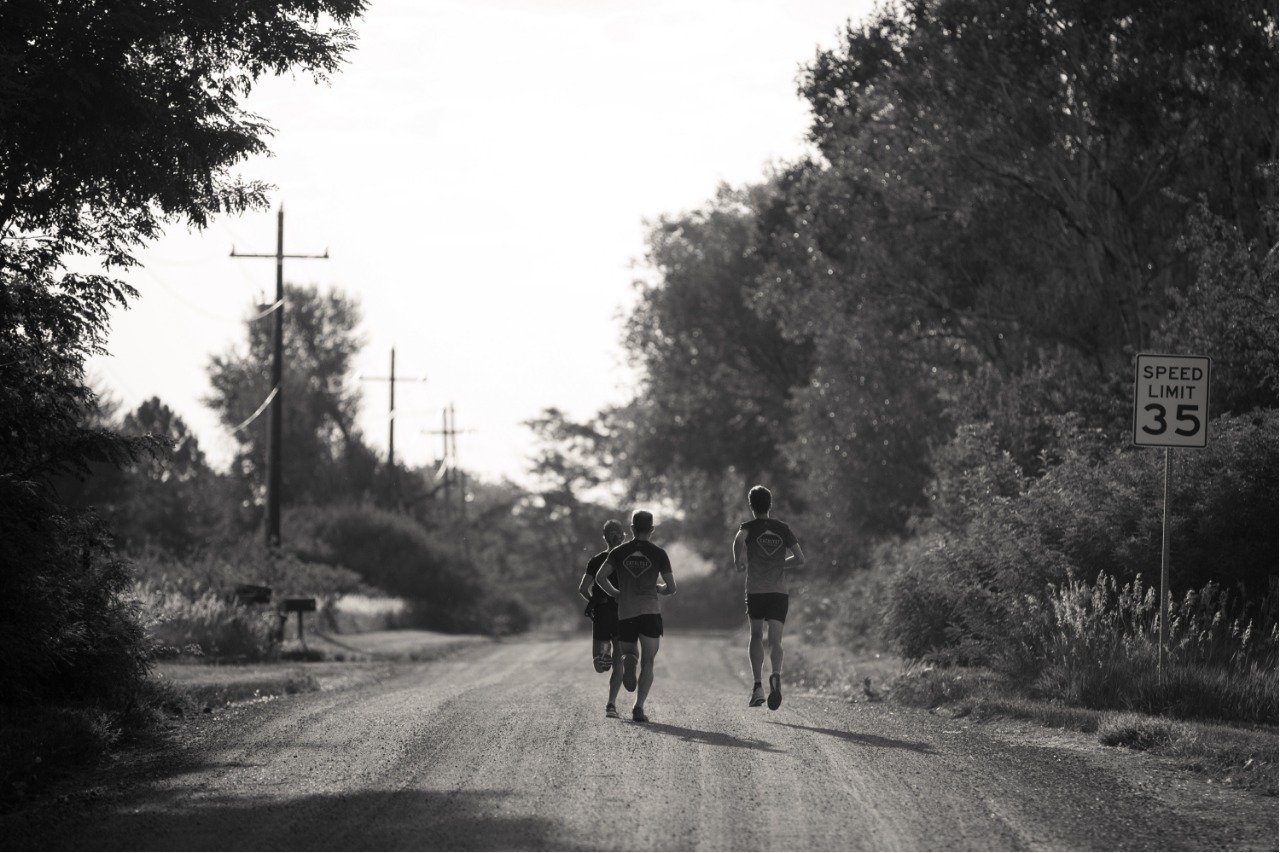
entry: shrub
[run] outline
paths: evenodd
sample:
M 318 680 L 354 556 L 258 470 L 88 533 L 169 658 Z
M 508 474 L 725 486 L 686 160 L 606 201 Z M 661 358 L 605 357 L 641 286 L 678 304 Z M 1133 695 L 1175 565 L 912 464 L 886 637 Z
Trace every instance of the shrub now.
M 1021 678 L 1032 677 L 1047 664 L 1041 638 L 1050 605 L 1044 590 L 1103 573 L 1125 584 L 1160 570 L 1160 468 L 1151 453 L 1129 451 L 1113 453 L 1065 453 L 1061 462 L 1014 497 L 999 493 L 950 517 L 962 519 L 954 530 L 926 521 L 916 538 L 877 557 L 893 567 L 886 608 L 888 635 L 907 657 L 989 665 Z M 1185 658 L 1218 665 L 1223 631 L 1249 631 L 1259 649 L 1260 626 L 1274 624 L 1274 609 L 1253 604 L 1254 627 L 1237 618 L 1247 609 L 1241 595 L 1231 617 L 1216 623 L 1205 619 L 1219 609 L 1220 585 L 1239 586 L 1257 603 L 1275 587 L 1274 568 L 1277 562 L 1276 412 L 1217 418 L 1210 426 L 1214 438 L 1208 449 L 1177 455 L 1170 532 L 1176 547 L 1171 582 L 1181 601 L 1187 590 L 1200 590 L 1182 605 L 1188 617 L 1192 608 L 1208 609 L 1196 621 L 1198 633 L 1184 630 L 1174 641 L 1202 656 Z M 1088 636 L 1116 642 L 1116 633 L 1101 631 Z M 972 483 L 983 484 L 988 478 L 973 476 Z M 1110 618 L 1098 609 L 1091 618 Z M 1073 656 L 1063 651 L 1054 661 Z
M 146 618 L 146 626 L 153 640 L 158 656 L 173 656 L 181 653 L 200 654 L 222 659 L 241 660 L 262 660 L 274 657 L 279 648 L 275 638 L 276 618 L 274 612 L 252 609 L 232 602 L 210 591 L 199 593 L 193 598 L 178 589 L 160 590 L 139 585 L 134 588 Z
M 408 516 L 367 506 L 307 507 L 296 511 L 289 521 L 300 531 L 299 553 L 305 560 L 344 566 L 356 572 L 366 583 L 407 600 L 406 622 L 413 626 L 449 632 L 505 634 L 526 631 L 533 622 L 532 613 L 521 601 L 492 586 L 481 572 L 453 547 L 437 542 L 428 531 Z
M 831 646 L 859 652 L 885 649 L 886 639 L 886 610 L 889 605 L 890 583 L 904 563 L 903 555 L 919 543 L 916 539 L 905 543 L 895 541 L 877 546 L 868 565 L 855 567 L 849 577 L 839 579 L 828 576 L 805 576 L 798 596 L 793 597 L 791 606 L 797 617 L 789 617 L 788 630 L 797 632 L 803 641 L 814 645 Z M 930 624 L 936 625 L 942 622 L 925 618 L 917 623 L 928 633 Z M 908 614 L 899 614 L 905 620 Z
M 207 591 L 230 596 L 237 584 L 248 583 L 271 587 L 275 596 L 300 595 L 314 596 L 326 600 L 335 600 L 344 594 L 377 591 L 362 581 L 361 575 L 339 565 L 309 561 L 287 552 L 269 552 L 257 541 L 242 540 L 222 547 L 216 552 L 207 552 L 183 558 L 153 551 L 136 556 L 133 561 L 135 577 L 153 587 L 181 591 L 193 598 Z
M 1167 721 L 1130 713 L 1106 716 L 1100 723 L 1098 733 L 1099 740 L 1102 744 L 1110 746 L 1122 746 L 1137 750 L 1146 750 L 1171 744 L 1177 735 L 1177 730 L 1174 724 Z
M 0 799 L 22 794 L 33 779 L 67 768 L 93 763 L 105 756 L 122 735 L 119 723 L 110 713 L 95 705 L 77 707 L 55 706 L 17 708 L 0 706 Z
M 69 514 L 52 501 L 40 487 L 0 474 L 0 567 L 0 645 L 0 705 L 101 703 L 106 708 L 122 707 L 147 672 L 146 644 L 135 605 L 124 595 L 131 580 L 127 564 L 111 555 L 105 533 L 91 516 Z

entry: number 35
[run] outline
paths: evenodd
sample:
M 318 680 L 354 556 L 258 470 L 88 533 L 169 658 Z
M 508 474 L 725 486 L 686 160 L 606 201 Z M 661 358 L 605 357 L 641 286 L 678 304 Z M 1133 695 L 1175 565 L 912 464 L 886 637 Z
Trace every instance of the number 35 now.
M 1189 422 L 1192 427 L 1185 429 L 1181 427 L 1174 429 L 1175 434 L 1183 436 L 1192 436 L 1197 434 L 1201 427 L 1201 420 L 1194 412 L 1198 411 L 1199 406 L 1195 404 L 1178 404 L 1176 412 L 1176 421 L 1180 424 Z M 1143 431 L 1151 435 L 1161 435 L 1169 429 L 1166 419 L 1166 407 L 1160 404 L 1152 403 L 1144 407 L 1144 411 L 1154 412 L 1155 428 L 1146 425 L 1142 426 Z

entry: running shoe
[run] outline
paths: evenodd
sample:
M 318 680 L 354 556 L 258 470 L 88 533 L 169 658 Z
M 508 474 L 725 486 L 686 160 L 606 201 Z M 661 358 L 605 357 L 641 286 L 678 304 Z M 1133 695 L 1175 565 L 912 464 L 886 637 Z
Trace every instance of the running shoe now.
M 608 718 L 621 718 L 618 712 L 614 703 L 607 703 L 605 710 L 605 716 Z
M 770 710 L 777 710 L 780 706 L 782 702 L 781 679 L 779 674 L 771 674 L 769 681 L 770 683 L 770 692 L 768 696 L 768 706 Z
M 610 655 L 604 654 L 599 654 L 593 658 L 593 663 L 597 673 L 602 673 L 610 670 L 612 666 L 612 659 Z
M 643 709 L 639 707 L 634 707 L 632 714 L 633 721 L 641 723 L 647 723 L 651 721 L 645 714 Z
M 623 684 L 628 692 L 634 692 L 637 686 L 636 669 L 637 659 L 635 655 L 628 654 L 623 656 Z
M 755 687 L 752 692 L 749 701 L 749 707 L 758 707 L 765 704 L 766 701 L 764 692 L 762 687 Z

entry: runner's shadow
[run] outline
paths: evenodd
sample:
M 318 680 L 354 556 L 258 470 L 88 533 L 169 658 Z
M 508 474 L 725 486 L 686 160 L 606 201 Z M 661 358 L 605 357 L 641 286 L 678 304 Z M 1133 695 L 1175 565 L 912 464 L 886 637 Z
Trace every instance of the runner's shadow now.
M 936 754 L 931 745 L 922 743 L 898 740 L 890 738 L 841 730 L 815 727 L 777 721 L 771 721 L 773 724 L 825 734 L 856 743 L 881 748 L 891 748 L 904 749 L 918 753 L 931 755 Z
M 767 752 L 783 752 L 764 740 L 740 738 L 729 734 L 718 732 L 711 732 L 666 724 L 651 722 L 645 725 L 646 729 L 676 736 L 686 741 L 711 745 L 749 748 Z

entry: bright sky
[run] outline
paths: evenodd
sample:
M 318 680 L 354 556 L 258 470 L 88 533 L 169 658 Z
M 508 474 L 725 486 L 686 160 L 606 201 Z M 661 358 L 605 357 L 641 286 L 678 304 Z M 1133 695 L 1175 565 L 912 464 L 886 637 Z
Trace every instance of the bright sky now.
M 397 457 L 412 465 L 438 459 L 440 439 L 421 430 L 439 429 L 441 406 L 453 402 L 459 427 L 477 430 L 458 439 L 462 465 L 487 477 L 520 479 L 532 450 L 521 422 L 554 405 L 581 419 L 627 397 L 631 377 L 621 349 L 621 312 L 630 302 L 647 219 L 701 205 L 722 181 L 737 184 L 759 179 L 768 163 L 800 155 L 809 116 L 795 89 L 798 70 L 820 46 L 831 47 L 845 20 L 867 14 L 870 0 L 645 0 L 372 0 L 348 66 L 324 86 L 304 78 L 264 81 L 248 104 L 274 127 L 273 157 L 253 160 L 239 171 L 277 186 L 274 200 L 285 203 L 285 252 L 332 252 L 329 261 L 285 261 L 286 281 L 341 288 L 361 299 L 367 345 L 356 368 L 369 375 L 386 375 L 390 348 L 396 346 L 398 375 L 427 375 L 427 383 L 397 385 Z M 274 292 L 274 262 L 231 259 L 228 251 L 275 252 L 275 213 L 218 220 L 202 234 L 177 226 L 140 256 L 146 268 L 128 275 L 143 297 L 114 318 L 109 357 L 94 359 L 90 370 L 129 408 L 156 394 L 183 415 L 216 466 L 229 461 L 234 445 L 202 400 L 209 392 L 206 370 L 210 354 L 245 345 L 243 318 L 260 296 Z M 387 383 L 366 383 L 360 425 L 372 445 L 386 452 Z

